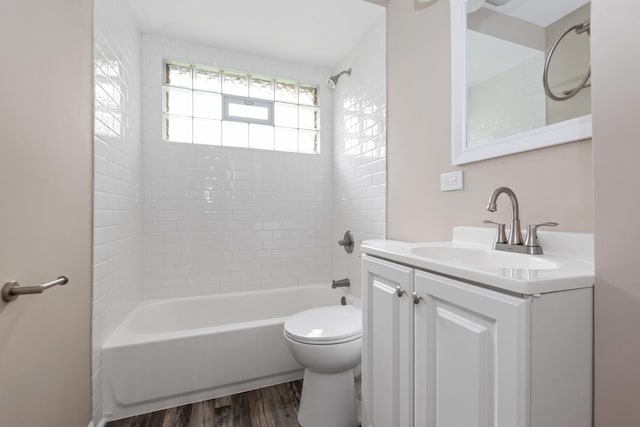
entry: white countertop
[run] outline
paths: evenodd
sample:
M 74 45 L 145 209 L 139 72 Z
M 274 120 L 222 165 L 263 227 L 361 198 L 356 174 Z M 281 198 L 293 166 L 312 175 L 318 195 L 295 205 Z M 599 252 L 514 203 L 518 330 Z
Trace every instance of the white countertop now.
M 465 227 L 455 227 L 452 241 L 440 242 L 410 243 L 399 241 L 379 239 L 363 241 L 361 248 L 362 253 L 372 255 L 418 268 L 483 284 L 515 293 L 530 295 L 589 287 L 594 285 L 593 235 L 584 233 L 546 232 L 540 230 L 539 238 L 545 254 L 541 255 L 519 254 L 493 250 L 492 245 L 495 234 L 495 228 Z

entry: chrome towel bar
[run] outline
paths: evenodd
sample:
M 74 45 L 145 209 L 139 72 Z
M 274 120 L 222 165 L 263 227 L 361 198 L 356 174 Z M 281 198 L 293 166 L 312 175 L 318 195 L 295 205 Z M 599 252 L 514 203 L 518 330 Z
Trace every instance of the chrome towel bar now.
M 8 302 L 16 300 L 19 295 L 36 294 L 42 293 L 46 290 L 55 286 L 68 284 L 69 279 L 65 276 L 59 276 L 56 280 L 43 284 L 35 286 L 31 286 L 21 287 L 18 281 L 13 281 L 5 283 L 1 292 L 3 301 Z
M 550 87 L 548 79 L 549 68 L 553 54 L 561 41 L 570 33 L 574 31 L 577 34 L 581 34 L 585 32 L 590 36 L 590 27 L 591 29 L 590 19 L 588 19 L 580 24 L 575 25 L 565 31 L 552 45 L 547 55 L 545 62 L 543 74 L 543 84 L 546 95 L 551 99 L 557 101 L 564 101 L 570 99 L 583 89 L 591 86 L 588 82 L 591 75 L 591 67 L 589 66 L 588 70 L 579 84 L 574 89 L 563 91 L 563 96 L 554 94 Z

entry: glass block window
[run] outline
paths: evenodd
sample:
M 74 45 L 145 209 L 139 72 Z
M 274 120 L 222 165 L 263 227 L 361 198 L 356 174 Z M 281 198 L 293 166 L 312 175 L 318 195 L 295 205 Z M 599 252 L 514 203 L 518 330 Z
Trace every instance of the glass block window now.
M 215 68 L 164 61 L 163 101 L 163 140 L 168 142 L 201 144 L 314 154 L 320 152 L 320 110 L 318 102 L 318 86 L 289 80 Z

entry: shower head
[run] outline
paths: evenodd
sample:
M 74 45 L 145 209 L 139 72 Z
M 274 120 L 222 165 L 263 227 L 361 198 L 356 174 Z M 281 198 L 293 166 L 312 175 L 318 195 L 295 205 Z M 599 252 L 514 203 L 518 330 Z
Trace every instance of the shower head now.
M 351 72 L 352 70 L 350 67 L 348 70 L 344 70 L 339 73 L 334 75 L 330 77 L 327 81 L 328 86 L 332 89 L 335 88 L 338 81 L 340 77 L 344 74 L 348 75 L 346 76 L 351 76 Z

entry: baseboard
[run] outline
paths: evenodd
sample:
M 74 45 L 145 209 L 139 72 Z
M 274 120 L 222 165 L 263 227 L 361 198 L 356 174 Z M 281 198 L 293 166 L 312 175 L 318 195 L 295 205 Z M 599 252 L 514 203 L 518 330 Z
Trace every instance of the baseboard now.
M 95 425 L 93 421 L 90 422 L 87 427 L 104 427 L 106 426 L 107 420 L 104 418 L 103 418 L 98 422 L 97 426 Z
M 291 372 L 233 384 L 200 391 L 171 396 L 128 406 L 119 405 L 115 399 L 111 400 L 105 400 L 104 411 L 111 421 L 175 407 L 240 393 L 301 379 L 303 378 L 304 370 L 300 369 Z M 100 425 L 96 427 L 104 427 Z

